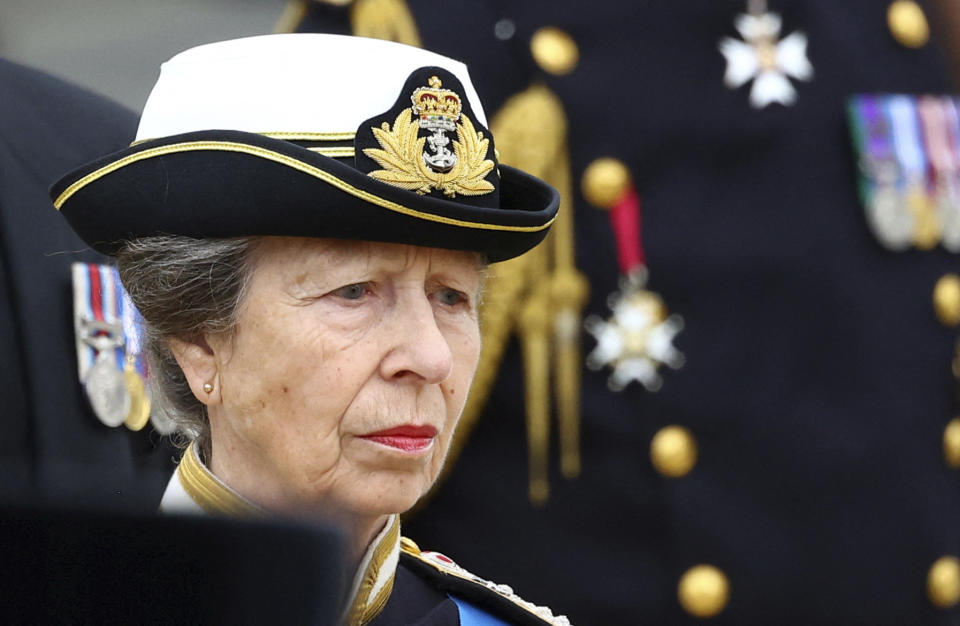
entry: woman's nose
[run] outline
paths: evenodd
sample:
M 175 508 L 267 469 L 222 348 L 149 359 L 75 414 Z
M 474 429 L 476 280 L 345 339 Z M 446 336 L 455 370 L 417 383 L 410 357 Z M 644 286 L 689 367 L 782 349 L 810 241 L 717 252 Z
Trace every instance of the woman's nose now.
M 453 357 L 450 344 L 438 325 L 433 308 L 428 298 L 424 295 L 420 298 L 409 299 L 399 303 L 391 314 L 393 321 L 385 325 L 390 347 L 381 364 L 381 372 L 384 377 L 391 380 L 409 379 L 413 382 L 432 384 L 439 383 L 447 379 L 451 374 L 453 365 Z

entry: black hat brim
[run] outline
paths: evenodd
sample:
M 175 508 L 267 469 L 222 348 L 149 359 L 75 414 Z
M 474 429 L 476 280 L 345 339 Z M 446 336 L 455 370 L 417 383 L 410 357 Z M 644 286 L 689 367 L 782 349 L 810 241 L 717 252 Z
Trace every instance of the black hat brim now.
M 241 131 L 207 130 L 142 142 L 69 173 L 51 187 L 53 202 L 83 240 L 100 253 L 114 254 L 125 239 L 160 234 L 174 234 L 202 238 L 218 238 L 265 235 L 318 237 L 378 241 L 482 252 L 492 262 L 516 257 L 543 240 L 558 210 L 559 194 L 547 184 L 510 166 L 500 165 L 500 208 L 477 207 L 404 190 L 370 177 L 347 163 L 283 140 Z

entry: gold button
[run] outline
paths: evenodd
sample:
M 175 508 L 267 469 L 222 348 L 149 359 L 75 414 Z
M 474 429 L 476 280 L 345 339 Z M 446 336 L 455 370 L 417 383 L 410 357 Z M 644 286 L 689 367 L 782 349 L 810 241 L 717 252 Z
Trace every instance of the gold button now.
M 950 327 L 960 325 L 960 276 L 951 273 L 945 275 L 938 280 L 934 288 L 933 297 L 934 309 L 937 317 L 943 325 Z
M 698 450 L 696 441 L 691 432 L 686 428 L 678 426 L 667 426 L 658 431 L 653 438 L 650 445 L 651 460 L 656 470 L 665 476 L 673 478 L 682 477 L 691 471 L 696 464 Z
M 609 209 L 616 205 L 628 190 L 631 184 L 631 178 L 629 170 L 624 163 L 616 159 L 608 157 L 595 159 L 584 171 L 581 183 L 582 192 L 587 201 L 599 208 Z
M 713 566 L 700 564 L 691 568 L 681 577 L 678 587 L 678 600 L 685 611 L 693 616 L 705 618 L 712 617 L 720 613 L 725 607 L 729 598 L 729 584 L 726 576 L 717 568 Z
M 558 28 L 550 26 L 539 28 L 531 37 L 531 52 L 535 61 L 544 71 L 556 75 L 563 75 L 572 72 L 579 60 L 579 53 L 577 44 L 569 34 Z
M 945 461 L 948 466 L 955 469 L 960 469 L 960 418 L 953 418 L 947 425 L 943 434 L 943 452 Z
M 927 579 L 927 588 L 930 601 L 939 608 L 951 608 L 960 602 L 960 560 L 952 556 L 944 556 L 939 559 L 931 566 Z
M 925 45 L 929 39 L 929 26 L 922 8 L 914 0 L 896 0 L 889 5 L 887 16 L 888 26 L 893 37 L 902 45 L 909 48 L 919 48 Z

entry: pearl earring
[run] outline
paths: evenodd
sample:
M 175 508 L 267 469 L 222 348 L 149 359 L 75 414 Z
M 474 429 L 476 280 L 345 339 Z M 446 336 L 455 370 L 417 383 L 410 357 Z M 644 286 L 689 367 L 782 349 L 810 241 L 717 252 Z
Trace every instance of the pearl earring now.
M 205 383 L 203 386 L 203 390 L 208 394 L 212 393 L 212 392 L 214 388 L 212 384 L 210 383 Z

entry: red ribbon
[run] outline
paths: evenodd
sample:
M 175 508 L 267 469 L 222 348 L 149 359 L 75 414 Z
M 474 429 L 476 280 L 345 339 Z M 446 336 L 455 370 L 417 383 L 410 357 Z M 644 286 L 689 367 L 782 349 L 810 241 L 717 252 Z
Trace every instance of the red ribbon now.
M 90 286 L 91 306 L 94 316 L 97 321 L 104 321 L 102 298 L 102 291 L 101 278 L 99 268 L 96 264 L 88 264 L 88 271 L 90 282 Z M 105 334 L 102 331 L 97 334 Z
M 635 189 L 631 186 L 623 196 L 610 211 L 610 223 L 616 240 L 619 264 L 621 273 L 627 275 L 645 265 L 645 258 L 641 238 L 641 222 L 640 199 Z

